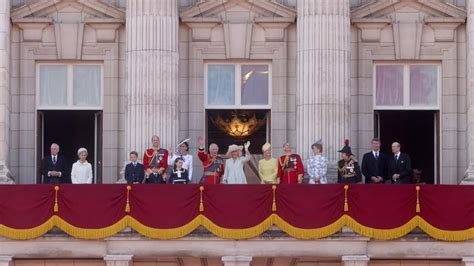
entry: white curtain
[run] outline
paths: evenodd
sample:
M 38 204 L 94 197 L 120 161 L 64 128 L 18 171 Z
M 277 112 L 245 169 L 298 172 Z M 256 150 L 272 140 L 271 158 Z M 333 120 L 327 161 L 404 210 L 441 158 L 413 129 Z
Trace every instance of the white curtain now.
M 242 85 L 241 96 L 241 101 L 243 105 L 267 105 L 269 100 L 269 90 L 268 65 L 242 65 L 241 74 Z
M 380 106 L 403 106 L 403 65 L 377 65 L 376 68 L 376 104 Z
M 75 106 L 100 106 L 101 102 L 101 70 L 100 66 L 90 65 L 75 65 L 73 68 L 73 102 Z
M 208 81 L 207 96 L 209 105 L 235 105 L 235 65 L 208 65 Z
M 438 96 L 437 97 L 438 92 L 437 87 L 438 89 L 438 66 L 434 65 L 410 65 L 410 105 L 417 105 L 432 106 L 437 104 Z
M 40 106 L 67 106 L 67 65 L 40 65 Z

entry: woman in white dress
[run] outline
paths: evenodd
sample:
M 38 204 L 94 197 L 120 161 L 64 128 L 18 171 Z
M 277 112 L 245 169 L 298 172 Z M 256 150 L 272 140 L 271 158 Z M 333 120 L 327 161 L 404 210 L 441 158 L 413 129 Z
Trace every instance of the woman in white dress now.
M 79 160 L 73 164 L 71 174 L 71 180 L 73 184 L 92 184 L 93 177 L 91 164 L 86 160 L 88 155 L 87 149 L 83 148 L 80 148 L 77 153 L 78 154 Z
M 223 179 L 222 183 L 227 184 L 247 184 L 246 177 L 244 173 L 244 164 L 250 160 L 250 154 L 247 148 L 250 146 L 250 142 L 246 142 L 244 147 L 236 145 L 230 145 L 228 149 L 227 156 L 231 158 L 226 160 Z M 242 156 L 241 153 L 243 148 L 245 148 L 245 156 Z
M 168 160 L 168 164 L 169 166 L 173 166 L 177 158 L 182 158 L 183 160 L 183 168 L 187 170 L 189 182 L 193 181 L 192 180 L 193 168 L 193 157 L 189 152 L 189 142 L 188 144 L 189 139 L 184 139 L 177 144 L 176 149 L 173 153 L 173 149 L 168 149 L 169 153 Z

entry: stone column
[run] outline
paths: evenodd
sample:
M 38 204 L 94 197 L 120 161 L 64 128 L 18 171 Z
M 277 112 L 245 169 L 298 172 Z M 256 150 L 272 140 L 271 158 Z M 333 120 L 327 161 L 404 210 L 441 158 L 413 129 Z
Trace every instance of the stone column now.
M 0 256 L 0 266 L 13 266 L 13 257 L 11 256 Z
M 252 257 L 250 256 L 223 256 L 222 259 L 223 265 L 226 266 L 250 266 L 252 261 Z
M 0 1 L 0 183 L 13 183 L 10 172 L 7 166 L 8 164 L 8 157 L 10 133 L 10 88 L 9 84 L 10 76 L 10 30 L 11 26 L 10 21 L 10 1 Z
M 337 151 L 343 146 L 345 138 L 349 138 L 350 129 L 350 12 L 349 0 L 318 1 L 310 0 L 297 0 L 297 7 L 297 122 L 297 150 L 305 159 L 310 155 L 310 145 L 322 137 L 325 153 L 330 164 L 334 164 L 339 158 Z
M 342 259 L 342 265 L 345 266 L 367 266 L 369 262 L 370 258 L 369 257 L 364 255 L 359 255 L 361 256 L 343 256 Z
M 178 51 L 178 39 L 179 21 L 177 0 L 127 0 L 126 21 L 126 54 L 127 66 L 126 117 L 126 159 L 130 150 L 135 150 L 142 154 L 151 144 L 151 137 L 156 134 L 160 137 L 162 146 L 166 148 L 170 145 L 175 145 L 178 140 L 178 65 L 179 58 Z
M 106 266 L 129 266 L 133 265 L 132 261 L 133 255 L 106 255 L 104 258 L 105 263 L 106 261 Z
M 474 85 L 474 0 L 467 0 L 467 23 L 466 27 L 467 41 L 467 65 L 466 69 L 467 75 L 466 79 L 467 85 L 467 112 L 468 128 L 467 132 L 468 164 L 468 168 L 465 174 L 462 184 L 474 184 L 474 89 L 473 91 Z

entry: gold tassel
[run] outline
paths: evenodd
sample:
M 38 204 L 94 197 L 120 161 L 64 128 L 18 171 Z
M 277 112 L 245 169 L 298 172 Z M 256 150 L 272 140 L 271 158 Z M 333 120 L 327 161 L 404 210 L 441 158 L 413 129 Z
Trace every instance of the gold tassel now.
M 416 213 L 420 213 L 421 210 L 419 200 L 419 196 L 420 186 L 416 186 L 416 198 L 417 196 L 416 201 Z
M 273 198 L 272 205 L 272 212 L 276 212 L 276 199 L 275 195 L 277 186 L 276 185 L 272 185 Z
M 344 187 L 345 192 L 344 190 L 345 195 L 344 204 L 344 212 L 347 212 L 349 209 L 348 205 L 347 192 L 349 187 L 350 186 L 346 185 Z
M 125 211 L 126 213 L 130 213 L 129 195 L 131 188 L 130 184 L 129 186 L 128 184 L 126 188 L 127 190 L 127 195 L 126 202 Z
M 55 191 L 55 201 L 53 209 L 54 214 L 55 213 L 57 213 L 59 209 L 58 204 L 58 196 L 59 186 L 56 186 L 54 187 Z
M 204 211 L 203 198 L 203 193 L 204 187 L 202 186 L 200 186 L 200 200 L 199 211 L 202 212 Z

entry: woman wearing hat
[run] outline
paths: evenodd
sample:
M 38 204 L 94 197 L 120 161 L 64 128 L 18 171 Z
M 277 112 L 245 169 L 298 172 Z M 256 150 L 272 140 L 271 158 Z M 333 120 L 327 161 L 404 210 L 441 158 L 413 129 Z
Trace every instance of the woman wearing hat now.
M 180 141 L 175 148 L 175 153 L 171 148 L 167 150 L 169 154 L 168 161 L 168 165 L 174 165 L 176 160 L 176 159 L 181 158 L 183 162 L 183 168 L 187 170 L 187 174 L 190 183 L 192 181 L 193 167 L 193 157 L 189 152 L 189 145 L 188 141 L 190 140 L 189 138 Z
M 224 174 L 223 179 L 223 183 L 228 184 L 247 184 L 246 177 L 243 170 L 245 163 L 250 160 L 250 154 L 247 148 L 250 146 L 250 142 L 246 142 L 244 147 L 236 145 L 230 145 L 226 156 L 230 158 L 226 160 Z M 241 156 L 241 152 L 245 146 L 245 156 Z
M 71 174 L 71 179 L 73 184 L 92 184 L 93 179 L 92 168 L 91 164 L 86 160 L 88 153 L 87 149 L 83 148 L 80 148 L 77 153 L 78 154 L 79 160 L 73 164 Z
M 260 160 L 258 166 L 258 170 L 262 185 L 263 184 L 277 184 L 278 165 L 278 161 L 277 159 L 272 157 L 271 146 L 271 144 L 267 143 L 265 143 L 262 147 L 264 158 Z
M 353 156 L 351 151 L 351 147 L 349 145 L 349 140 L 345 140 L 345 145 L 342 149 L 337 152 L 341 152 L 341 159 L 338 163 L 338 183 L 362 183 L 362 178 L 361 171 L 357 161 L 351 157 Z

